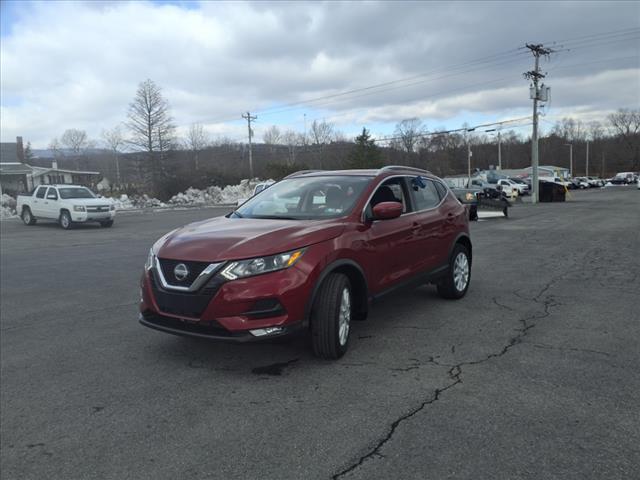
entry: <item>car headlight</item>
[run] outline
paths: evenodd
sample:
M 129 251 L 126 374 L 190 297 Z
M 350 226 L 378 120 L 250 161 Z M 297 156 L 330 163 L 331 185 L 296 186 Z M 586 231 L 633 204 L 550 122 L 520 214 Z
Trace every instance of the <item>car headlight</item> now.
M 85 206 L 80 205 L 76 205 L 73 207 L 74 211 L 79 212 L 85 212 L 86 210 Z
M 466 192 L 465 197 L 466 201 L 473 201 L 475 199 L 475 195 L 471 192 Z
M 228 280 L 232 280 L 276 271 L 288 268 L 294 265 L 304 253 L 304 249 L 297 250 L 266 257 L 261 257 L 245 260 L 231 262 L 222 270 L 221 275 Z
M 152 269 L 155 262 L 155 254 L 153 250 L 153 248 L 152 247 L 149 251 L 147 259 L 145 264 L 145 268 L 146 270 L 150 270 Z

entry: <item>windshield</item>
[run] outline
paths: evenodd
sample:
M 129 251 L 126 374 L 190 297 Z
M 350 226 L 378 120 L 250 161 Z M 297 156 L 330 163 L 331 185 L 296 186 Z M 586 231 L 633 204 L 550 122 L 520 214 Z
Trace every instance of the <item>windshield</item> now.
M 81 187 L 70 187 L 66 188 L 59 188 L 58 190 L 62 199 L 69 199 L 78 198 L 83 199 L 92 198 L 96 198 L 95 196 L 89 189 Z
M 285 179 L 267 188 L 245 203 L 232 214 L 238 217 L 274 219 L 313 219 L 334 218 L 343 216 L 350 212 L 359 196 L 373 178 L 368 176 L 315 176 L 308 177 Z

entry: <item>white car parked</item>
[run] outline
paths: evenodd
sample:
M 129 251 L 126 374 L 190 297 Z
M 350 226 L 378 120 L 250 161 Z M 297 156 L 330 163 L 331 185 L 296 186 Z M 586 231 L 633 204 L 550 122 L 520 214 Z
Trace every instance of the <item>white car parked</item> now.
M 529 186 L 525 183 L 524 182 L 520 183 L 515 181 L 511 179 L 502 179 L 497 183 L 503 185 L 507 184 L 514 188 L 518 191 L 519 196 L 525 195 L 529 193 Z
M 506 197 L 513 198 L 517 197 L 520 193 L 520 189 L 521 185 L 508 179 L 499 179 L 496 184 L 502 192 Z
M 110 227 L 114 224 L 115 210 L 115 205 L 109 200 L 97 196 L 86 187 L 74 185 L 42 185 L 34 189 L 30 195 L 18 195 L 16 209 L 26 225 L 34 225 L 38 219 L 57 220 L 63 229 L 69 229 L 76 223 L 97 222 L 103 227 Z

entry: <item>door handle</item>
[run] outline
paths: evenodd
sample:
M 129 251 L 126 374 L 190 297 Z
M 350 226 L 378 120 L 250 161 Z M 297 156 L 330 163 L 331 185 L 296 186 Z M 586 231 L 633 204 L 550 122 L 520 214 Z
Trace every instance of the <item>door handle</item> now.
M 455 217 L 453 213 L 448 213 L 447 215 L 446 222 L 451 223 L 455 220 Z
M 414 231 L 419 230 L 421 229 L 421 225 L 419 223 L 415 222 L 412 225 L 412 230 Z

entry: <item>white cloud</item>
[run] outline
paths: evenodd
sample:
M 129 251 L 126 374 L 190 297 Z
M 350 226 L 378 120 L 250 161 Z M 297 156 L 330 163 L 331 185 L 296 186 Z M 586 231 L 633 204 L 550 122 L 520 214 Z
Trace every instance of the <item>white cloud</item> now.
M 97 139 L 101 130 L 122 122 L 139 82 L 149 77 L 159 84 L 170 102 L 176 122 L 183 129 L 193 122 L 203 122 L 212 134 L 242 138 L 247 128 L 240 121 L 240 112 L 253 111 L 405 77 L 510 50 L 535 39 L 557 39 L 640 26 L 638 3 L 554 3 L 552 15 L 537 3 L 500 4 L 492 3 L 275 3 L 203 2 L 198 9 L 146 2 L 40 2 L 25 5 L 0 45 L 0 63 L 2 142 L 21 135 L 40 148 L 68 128 L 81 128 Z M 347 131 L 356 131 L 369 122 L 393 122 L 416 115 L 431 124 L 469 113 L 500 116 L 529 108 L 526 83 L 520 73 L 532 64 L 529 56 L 512 54 L 499 61 L 458 69 L 446 69 L 410 87 L 373 90 L 307 108 L 309 123 L 315 114 L 335 121 Z M 626 60 L 580 68 L 552 70 L 548 80 L 553 89 L 552 109 L 604 111 L 640 103 L 638 96 L 640 77 L 638 62 Z M 639 54 L 637 42 L 619 42 L 560 54 L 575 63 Z M 271 121 L 284 127 L 300 125 L 301 109 L 264 117 L 256 128 L 256 137 Z

